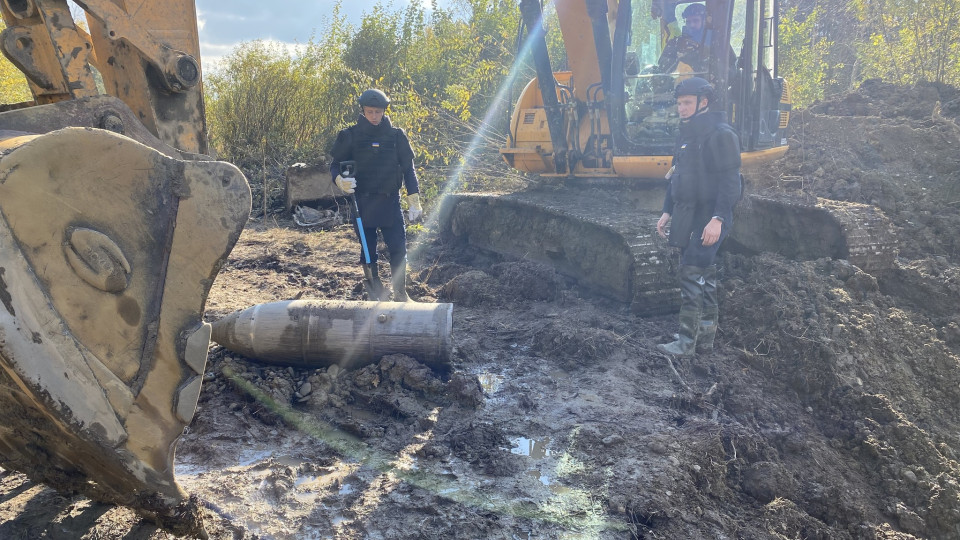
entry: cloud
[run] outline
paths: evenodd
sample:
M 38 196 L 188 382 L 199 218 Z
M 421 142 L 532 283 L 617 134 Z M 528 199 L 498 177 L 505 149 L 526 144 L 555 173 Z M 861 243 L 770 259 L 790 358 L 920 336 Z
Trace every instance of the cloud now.
M 235 43 L 213 43 L 201 41 L 200 45 L 201 63 L 203 71 L 208 73 L 213 70 L 217 69 L 222 62 L 223 58 L 232 52 L 234 48 L 239 44 Z
M 205 73 L 209 73 L 222 67 L 225 58 L 231 54 L 242 42 L 229 43 L 213 43 L 201 41 L 200 44 L 202 68 Z M 260 39 L 260 41 L 272 48 L 275 47 L 286 51 L 292 55 L 296 55 L 304 51 L 307 47 L 306 43 L 293 43 L 270 39 Z
M 197 21 L 201 46 L 201 56 L 205 72 L 214 67 L 239 44 L 260 39 L 295 51 L 306 43 L 314 36 L 330 31 L 331 16 L 338 2 L 342 14 L 351 25 L 358 25 L 365 13 L 370 13 L 378 2 L 390 10 L 401 10 L 411 3 L 418 3 L 430 10 L 430 0 L 318 0 L 310 2 L 299 0 L 272 0 L 268 3 L 251 0 L 197 0 Z M 451 6 L 455 0 L 438 0 L 441 6 Z

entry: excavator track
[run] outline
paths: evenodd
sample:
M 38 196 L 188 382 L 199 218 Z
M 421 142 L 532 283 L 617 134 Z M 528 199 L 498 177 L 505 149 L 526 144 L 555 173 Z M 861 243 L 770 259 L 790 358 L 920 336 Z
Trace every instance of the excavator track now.
M 629 304 L 632 311 L 644 317 L 677 312 L 681 300 L 675 277 L 680 254 L 657 235 L 655 228 L 663 198 L 662 186 L 602 187 L 585 182 L 572 186 L 540 186 L 532 190 L 506 194 L 449 194 L 440 207 L 441 234 L 482 250 L 546 263 L 591 292 Z M 878 208 L 868 205 L 808 197 L 747 195 L 736 209 L 733 229 L 724 249 L 749 253 L 774 252 L 796 260 L 811 260 L 825 257 L 848 260 L 868 273 L 876 273 L 892 266 L 897 254 L 897 240 L 893 224 Z
M 773 196 L 753 195 L 745 198 L 737 208 L 730 240 L 737 247 L 751 252 L 768 251 L 775 252 L 795 260 L 810 260 L 826 257 L 846 260 L 869 273 L 881 272 L 891 267 L 898 253 L 898 242 L 893 222 L 878 208 L 870 205 L 825 199 L 809 196 Z
M 592 292 L 629 304 L 634 312 L 646 317 L 678 311 L 680 298 L 675 276 L 677 254 L 656 233 L 656 222 L 661 214 L 653 209 L 662 201 L 662 190 L 632 192 L 624 189 L 605 189 L 588 185 L 580 189 L 550 188 L 507 194 L 458 194 L 448 196 L 443 202 L 440 219 L 442 233 L 478 248 L 510 256 L 538 261 L 552 266 L 560 273 L 576 280 L 579 285 Z

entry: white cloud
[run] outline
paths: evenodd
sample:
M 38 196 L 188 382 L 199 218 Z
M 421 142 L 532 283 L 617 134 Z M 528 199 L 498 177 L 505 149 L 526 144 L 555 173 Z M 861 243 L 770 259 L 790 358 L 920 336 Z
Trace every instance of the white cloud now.
M 225 57 L 231 54 L 242 42 L 228 43 L 213 43 L 201 41 L 200 44 L 202 69 L 206 74 L 219 68 Z M 307 44 L 286 42 L 270 39 L 260 39 L 259 41 L 273 47 L 277 47 L 286 51 L 292 55 L 297 55 L 307 48 Z
M 204 42 L 200 42 L 201 59 L 201 63 L 203 71 L 208 73 L 216 69 L 221 61 L 235 48 L 237 44 L 225 44 Z
M 340 13 L 352 25 L 360 21 L 364 13 L 368 13 L 379 0 L 316 0 L 310 3 L 299 0 L 272 0 L 267 4 L 253 0 L 197 0 L 197 20 L 204 70 L 209 72 L 240 43 L 261 39 L 268 43 L 276 44 L 295 53 L 315 34 L 329 32 L 330 17 L 335 4 L 339 2 L 341 7 Z M 430 9 L 431 0 L 383 0 L 382 3 L 400 10 L 408 4 L 422 4 L 425 8 Z M 439 5 L 447 7 L 455 6 L 458 0 L 438 0 Z

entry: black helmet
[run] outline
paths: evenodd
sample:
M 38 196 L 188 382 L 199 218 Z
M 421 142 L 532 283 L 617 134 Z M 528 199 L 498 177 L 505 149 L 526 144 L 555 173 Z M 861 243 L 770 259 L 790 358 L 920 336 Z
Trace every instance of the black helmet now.
M 705 79 L 698 77 L 691 77 L 680 82 L 676 87 L 674 91 L 674 98 L 679 98 L 680 96 L 691 95 L 697 96 L 699 102 L 699 97 L 705 97 L 712 103 L 715 98 L 715 91 L 713 86 Z
M 692 3 L 687 6 L 682 13 L 682 17 L 686 19 L 692 16 L 698 16 L 704 17 L 706 13 L 705 5 L 697 3 Z
M 384 92 L 376 89 L 366 89 L 359 97 L 358 101 L 360 106 L 375 107 L 385 109 L 390 105 L 390 100 Z

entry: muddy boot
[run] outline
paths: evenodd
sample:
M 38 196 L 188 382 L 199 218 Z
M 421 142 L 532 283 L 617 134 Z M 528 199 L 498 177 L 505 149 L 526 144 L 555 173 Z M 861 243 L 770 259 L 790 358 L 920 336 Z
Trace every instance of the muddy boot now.
M 384 288 L 379 276 L 377 263 L 362 264 L 364 276 L 363 285 L 366 293 L 368 301 L 381 301 L 384 295 Z
M 408 296 L 405 289 L 406 281 L 406 258 L 404 258 L 397 264 L 391 264 L 391 283 L 393 291 L 393 300 L 396 302 L 406 302 L 411 301 Z
M 696 353 L 711 353 L 714 348 L 714 340 L 717 332 L 719 315 L 717 285 L 717 269 L 715 265 L 704 268 L 702 291 L 702 313 L 696 348 Z
M 703 281 L 703 268 L 691 266 L 682 266 L 679 275 L 681 294 L 681 306 L 679 316 L 679 330 L 676 340 L 670 343 L 656 345 L 659 351 L 675 356 L 690 357 L 695 354 L 698 334 L 700 327 L 702 309 Z

